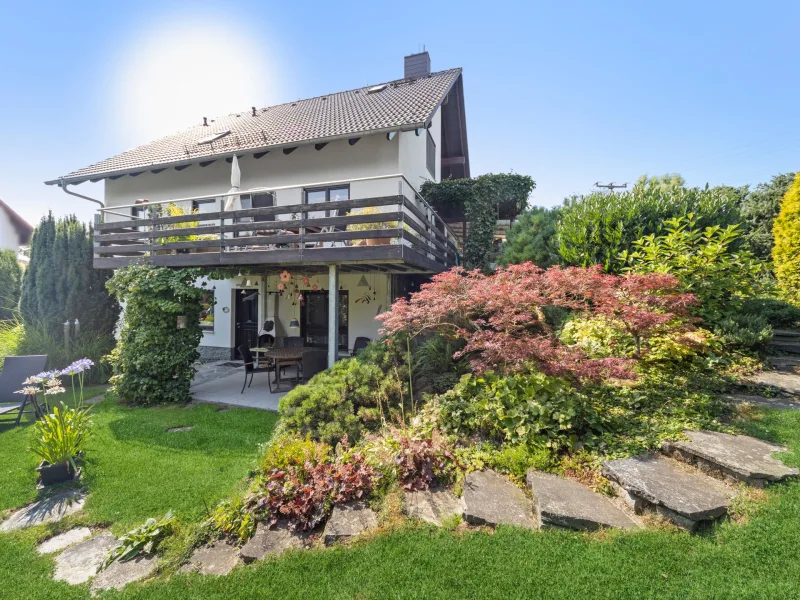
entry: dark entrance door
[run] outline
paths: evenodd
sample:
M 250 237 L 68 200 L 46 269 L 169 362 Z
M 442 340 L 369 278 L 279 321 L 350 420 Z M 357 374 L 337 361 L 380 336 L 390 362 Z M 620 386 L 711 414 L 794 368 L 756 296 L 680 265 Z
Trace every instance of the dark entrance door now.
M 257 343 L 259 326 L 258 317 L 258 301 L 259 295 L 257 289 L 245 289 L 241 290 L 235 290 L 235 356 L 240 359 L 242 358 L 238 350 L 238 346 L 246 344 L 249 347 L 256 347 Z
M 304 338 L 304 342 L 306 346 L 326 348 L 328 343 L 328 318 L 329 312 L 328 291 L 303 291 L 304 302 L 301 308 L 301 334 Z M 339 349 L 348 349 L 349 345 L 348 332 L 349 298 L 347 290 L 339 290 Z

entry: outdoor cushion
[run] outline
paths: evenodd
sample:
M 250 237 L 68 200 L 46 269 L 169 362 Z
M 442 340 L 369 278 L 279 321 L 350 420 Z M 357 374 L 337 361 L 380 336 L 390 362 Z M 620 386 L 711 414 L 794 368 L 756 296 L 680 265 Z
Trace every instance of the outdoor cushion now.
M 22 389 L 24 380 L 45 370 L 47 359 L 47 355 L 32 355 L 30 356 L 11 356 L 5 358 L 3 369 L 0 372 L 0 404 L 12 404 L 19 406 L 23 399 L 21 394 L 15 394 L 15 392 Z M 2 410 L 1 414 L 9 411 Z

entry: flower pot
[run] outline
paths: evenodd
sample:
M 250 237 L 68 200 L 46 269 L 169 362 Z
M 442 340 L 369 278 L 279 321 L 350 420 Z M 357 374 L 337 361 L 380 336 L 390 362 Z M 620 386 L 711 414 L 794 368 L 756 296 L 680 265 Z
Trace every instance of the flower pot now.
M 372 238 L 366 240 L 366 244 L 369 246 L 385 245 L 389 245 L 391 241 L 390 238 Z
M 36 470 L 40 476 L 42 486 L 48 486 L 72 480 L 76 476 L 70 461 L 51 465 L 43 461 Z

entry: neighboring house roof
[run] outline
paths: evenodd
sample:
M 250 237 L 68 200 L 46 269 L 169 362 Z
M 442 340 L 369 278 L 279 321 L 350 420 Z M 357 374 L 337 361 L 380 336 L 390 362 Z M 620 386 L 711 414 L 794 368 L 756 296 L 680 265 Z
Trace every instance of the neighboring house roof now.
M 4 202 L 0 199 L 0 213 L 5 213 L 9 222 L 13 225 L 18 237 L 20 246 L 29 244 L 30 239 L 34 228 L 30 225 Z
M 231 156 L 242 151 L 266 150 L 306 143 L 318 143 L 373 133 L 426 126 L 461 75 L 459 68 L 439 72 L 417 79 L 403 79 L 343 92 L 258 109 L 228 116 L 209 121 L 207 126 L 199 125 L 136 148 L 46 183 L 57 185 L 62 178 L 66 183 L 77 183 L 143 171 L 154 167 L 189 164 L 207 157 Z M 231 132 L 215 140 L 203 142 L 224 131 Z

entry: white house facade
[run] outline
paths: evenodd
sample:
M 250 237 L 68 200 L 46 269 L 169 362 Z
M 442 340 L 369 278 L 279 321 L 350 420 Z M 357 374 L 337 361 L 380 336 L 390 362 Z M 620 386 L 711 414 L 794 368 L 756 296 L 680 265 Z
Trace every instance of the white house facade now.
M 189 131 L 150 144 L 50 182 L 75 195 L 69 187 L 87 180 L 105 180 L 105 191 L 97 221 L 95 267 L 113 268 L 141 260 L 167 266 L 201 266 L 214 268 L 224 279 L 212 279 L 200 351 L 204 360 L 235 359 L 239 345 L 257 346 L 265 339 L 301 336 L 306 345 L 328 348 L 329 361 L 352 348 L 357 338 L 376 339 L 380 325 L 374 317 L 428 276 L 458 263 L 457 240 L 418 192 L 424 181 L 469 175 L 461 70 L 457 69 L 431 74 L 428 53 L 405 57 L 405 78 L 374 86 L 208 120 Z M 240 178 L 231 177 L 237 165 Z

